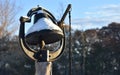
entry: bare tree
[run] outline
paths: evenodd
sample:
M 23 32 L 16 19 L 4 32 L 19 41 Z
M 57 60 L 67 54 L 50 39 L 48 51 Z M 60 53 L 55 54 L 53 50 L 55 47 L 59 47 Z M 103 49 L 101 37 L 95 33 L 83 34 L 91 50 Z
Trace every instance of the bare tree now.
M 61 3 L 59 3 L 59 7 L 58 7 L 56 15 L 57 15 L 57 18 L 59 21 L 64 13 L 65 8 L 64 10 L 65 7 L 65 4 Z
M 15 3 L 15 1 L 9 0 L 0 0 L 0 38 L 1 38 L 11 35 L 15 30 L 17 26 L 16 24 L 17 24 L 15 20 L 16 18 L 17 11 L 17 7 Z

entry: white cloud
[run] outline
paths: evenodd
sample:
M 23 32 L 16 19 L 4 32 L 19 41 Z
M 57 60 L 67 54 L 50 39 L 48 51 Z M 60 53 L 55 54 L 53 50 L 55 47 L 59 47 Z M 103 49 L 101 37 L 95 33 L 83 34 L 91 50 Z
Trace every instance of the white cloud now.
M 120 22 L 120 5 L 116 5 L 110 4 L 112 5 L 108 5 L 99 7 L 92 8 L 92 11 L 85 12 L 85 15 L 87 15 L 83 18 L 76 19 L 72 20 L 72 21 L 74 25 L 77 24 L 75 25 L 81 27 L 79 28 L 77 26 L 77 29 L 82 29 L 81 28 L 84 30 L 83 28 L 87 29 L 94 28 L 102 28 L 100 27 L 105 26 L 112 22 Z

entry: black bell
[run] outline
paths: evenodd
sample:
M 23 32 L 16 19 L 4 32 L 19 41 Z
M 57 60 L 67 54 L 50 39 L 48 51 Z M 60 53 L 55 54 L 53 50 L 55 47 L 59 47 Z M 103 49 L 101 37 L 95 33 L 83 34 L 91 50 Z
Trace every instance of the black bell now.
M 44 12 L 40 10 L 40 11 L 37 12 L 34 17 L 34 23 L 28 30 L 26 34 L 26 42 L 31 45 L 35 45 L 40 44 L 41 41 L 44 40 L 45 44 L 50 44 L 61 40 L 64 36 L 62 29 L 55 23 L 56 22 L 52 20 L 49 16 L 49 15 Z

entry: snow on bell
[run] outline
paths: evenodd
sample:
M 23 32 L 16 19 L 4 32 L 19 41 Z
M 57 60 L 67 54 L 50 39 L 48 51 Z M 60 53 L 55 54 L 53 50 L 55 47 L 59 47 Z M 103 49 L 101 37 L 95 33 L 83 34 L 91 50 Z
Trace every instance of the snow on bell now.
M 61 40 L 64 36 L 62 29 L 56 24 L 58 23 L 54 23 L 51 18 L 50 18 L 48 14 L 47 14 L 41 10 L 37 12 L 34 16 L 34 23 L 28 30 L 26 34 L 26 41 L 28 44 L 35 45 L 40 44 L 40 43 L 42 40 L 46 43 L 44 44 L 48 44 L 56 42 Z

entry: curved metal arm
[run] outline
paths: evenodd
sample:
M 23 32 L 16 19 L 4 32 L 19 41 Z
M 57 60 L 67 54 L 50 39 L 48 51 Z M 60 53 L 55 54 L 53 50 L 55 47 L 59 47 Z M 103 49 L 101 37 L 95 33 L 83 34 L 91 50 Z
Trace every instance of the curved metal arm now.
M 28 47 L 25 41 L 25 26 L 24 17 L 20 17 L 20 23 L 19 36 L 19 42 L 21 47 L 25 54 L 33 60 L 35 60 L 33 57 L 33 56 L 35 52 L 36 51 Z
M 54 51 L 50 51 L 49 54 L 50 58 L 49 56 L 50 61 L 55 61 L 57 59 L 63 54 L 65 45 L 65 37 L 61 40 L 60 44 L 60 48 L 59 49 Z

